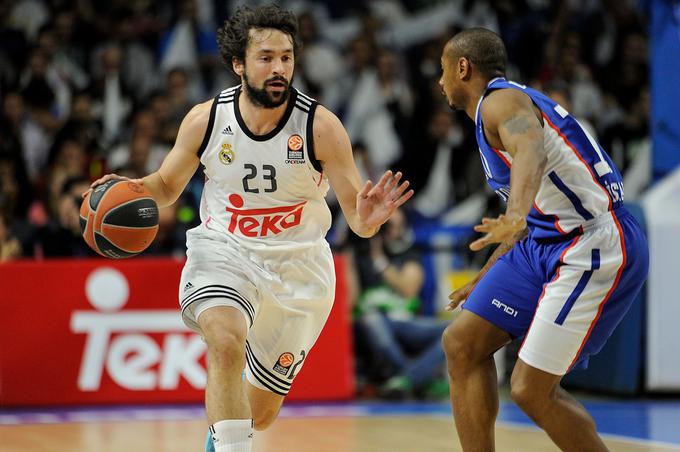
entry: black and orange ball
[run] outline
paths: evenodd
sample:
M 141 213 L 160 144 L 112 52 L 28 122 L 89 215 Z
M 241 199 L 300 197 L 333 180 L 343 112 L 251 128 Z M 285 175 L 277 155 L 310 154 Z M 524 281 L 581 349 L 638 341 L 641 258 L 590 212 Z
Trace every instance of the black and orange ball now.
M 144 186 L 125 180 L 118 179 L 109 181 L 98 186 L 84 197 L 80 210 L 80 227 L 85 241 L 94 250 L 103 256 L 118 259 L 134 256 L 145 250 L 153 241 L 158 230 L 159 215 L 157 205 L 150 193 Z

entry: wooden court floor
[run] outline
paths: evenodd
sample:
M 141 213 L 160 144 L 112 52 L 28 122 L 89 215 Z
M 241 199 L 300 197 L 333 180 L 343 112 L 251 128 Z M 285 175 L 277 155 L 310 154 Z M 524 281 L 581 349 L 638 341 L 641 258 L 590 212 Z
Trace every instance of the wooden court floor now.
M 254 452 L 440 452 L 460 451 L 452 420 L 437 416 L 372 416 L 368 417 L 287 417 L 278 419 L 269 430 L 255 434 Z M 203 420 L 175 420 L 153 421 L 138 420 L 133 422 L 124 421 L 0 426 L 0 451 L 6 452 L 202 452 L 206 428 Z M 499 425 L 497 429 L 497 451 L 502 452 L 539 452 L 556 450 L 545 433 L 531 428 Z M 630 452 L 646 451 L 651 452 L 680 451 L 680 447 L 647 444 L 619 439 L 604 438 L 611 451 Z

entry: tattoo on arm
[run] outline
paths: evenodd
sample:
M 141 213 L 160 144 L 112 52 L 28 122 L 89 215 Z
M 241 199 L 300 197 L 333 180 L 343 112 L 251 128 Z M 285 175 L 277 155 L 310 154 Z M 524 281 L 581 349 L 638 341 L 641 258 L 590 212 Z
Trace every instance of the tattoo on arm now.
M 510 134 L 523 134 L 527 132 L 531 127 L 527 118 L 524 114 L 523 116 L 514 116 L 505 121 L 502 125 Z

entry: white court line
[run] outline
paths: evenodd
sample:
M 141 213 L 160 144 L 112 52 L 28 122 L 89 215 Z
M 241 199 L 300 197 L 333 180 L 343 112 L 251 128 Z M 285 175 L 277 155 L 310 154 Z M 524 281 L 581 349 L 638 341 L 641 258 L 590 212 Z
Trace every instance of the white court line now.
M 641 445 L 665 447 L 672 448 L 680 450 L 680 444 L 666 442 L 655 440 L 651 440 L 608 433 L 598 432 L 600 436 L 606 439 L 610 439 L 619 441 L 628 442 Z M 497 424 L 509 428 L 519 430 L 542 431 L 539 427 L 517 422 L 507 421 L 498 421 Z

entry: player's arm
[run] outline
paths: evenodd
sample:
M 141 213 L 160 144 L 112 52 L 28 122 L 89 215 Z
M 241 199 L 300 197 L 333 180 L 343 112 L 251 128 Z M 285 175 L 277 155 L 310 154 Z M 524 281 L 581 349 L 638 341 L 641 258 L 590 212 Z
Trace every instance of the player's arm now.
M 506 210 L 506 216 L 526 218 L 530 211 L 540 185 L 547 159 L 544 148 L 544 137 L 542 125 L 535 113 L 532 101 L 525 93 L 512 89 L 494 91 L 484 102 L 481 111 L 485 127 L 485 131 L 491 139 L 498 138 L 502 148 L 513 157 L 510 185 L 510 193 Z
M 413 190 L 406 192 L 408 181 L 398 185 L 402 174 L 398 173 L 393 178 L 391 172 L 386 172 L 375 186 L 370 180 L 363 184 L 354 160 L 350 140 L 339 119 L 332 113 L 320 105 L 316 110 L 313 125 L 315 155 L 320 162 L 336 195 L 349 226 L 358 235 L 365 238 L 373 236 L 396 209 L 412 196 Z
M 144 185 L 150 192 L 159 207 L 163 207 L 173 204 L 181 194 L 196 170 L 200 162 L 197 154 L 207 129 L 212 101 L 208 101 L 192 108 L 182 121 L 174 146 L 165 158 L 160 168 L 156 171 L 141 179 L 132 180 Z M 115 174 L 109 174 L 93 182 L 91 189 L 111 179 L 123 178 Z
M 525 94 L 513 89 L 505 89 L 492 92 L 484 101 L 481 107 L 481 112 L 487 139 L 492 146 L 500 148 L 509 153 L 513 158 L 510 180 L 510 193 L 505 214 L 493 219 L 484 217 L 482 224 L 475 226 L 475 231 L 487 234 L 471 244 L 470 249 L 478 250 L 490 244 L 508 241 L 514 243 L 516 234 L 526 228 L 526 220 L 539 188 L 547 160 L 544 148 L 543 126 L 534 110 L 532 100 Z
M 198 151 L 205 136 L 208 125 L 212 100 L 192 107 L 182 121 L 175 143 L 158 170 L 142 179 L 143 185 L 149 190 L 159 206 L 162 207 L 173 204 L 179 197 L 200 164 L 200 160 L 198 156 Z

